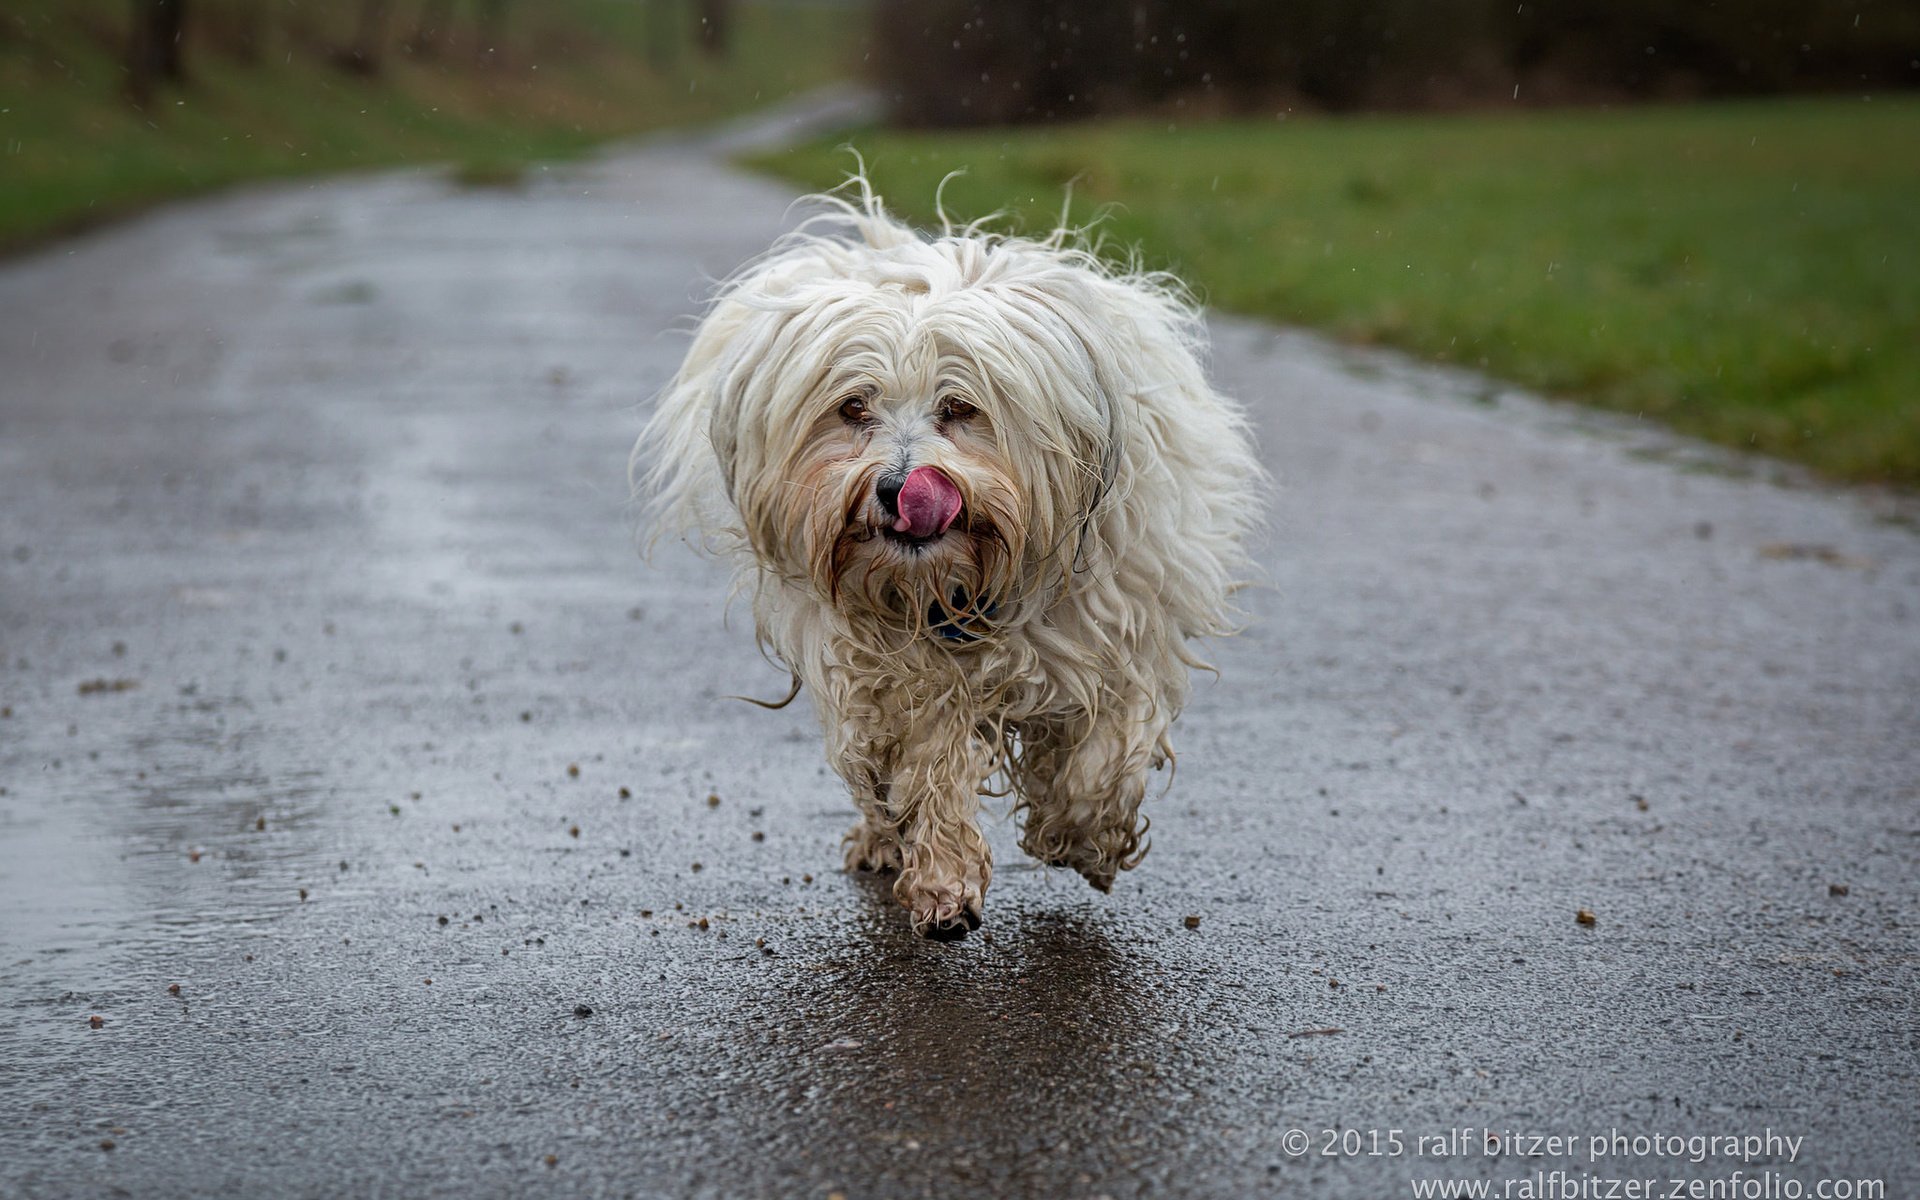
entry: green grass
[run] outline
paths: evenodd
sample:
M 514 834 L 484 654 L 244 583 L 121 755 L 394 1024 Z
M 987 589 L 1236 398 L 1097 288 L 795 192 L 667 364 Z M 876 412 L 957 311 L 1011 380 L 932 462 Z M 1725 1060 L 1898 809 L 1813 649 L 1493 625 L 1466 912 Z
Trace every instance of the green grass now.
M 191 8 L 187 87 L 163 90 L 144 113 L 126 100 L 121 59 L 127 0 L 11 0 L 0 16 L 0 249 L 22 245 L 163 200 L 253 179 L 421 162 L 451 161 L 467 183 L 510 185 L 527 162 L 575 156 L 608 139 L 742 111 L 845 76 L 860 56 L 866 16 L 858 8 L 737 3 L 734 53 L 712 62 L 693 49 L 686 4 L 674 4 L 674 59 L 651 65 L 645 5 L 637 0 L 523 0 L 510 6 L 498 61 L 483 66 L 469 26 L 472 5 L 457 4 L 456 40 L 431 60 L 415 60 L 393 48 L 378 79 L 341 72 L 329 60 L 348 41 L 356 4 L 265 4 L 255 0 L 198 0 Z M 250 56 L 242 51 L 245 4 L 270 13 Z M 420 3 L 395 4 L 394 42 L 401 41 Z
M 1907 96 L 1514 114 L 1225 121 L 1177 127 L 1143 121 L 966 134 L 867 132 L 854 137 L 877 184 L 900 210 L 927 220 L 941 176 L 965 168 L 944 194 L 949 212 L 970 217 L 1005 208 L 1026 229 L 1051 227 L 1071 180 L 1076 221 L 1106 209 L 1108 237 L 1189 278 L 1211 304 L 1323 328 L 1350 341 L 1394 345 L 1543 391 L 1661 420 L 1691 435 L 1801 461 L 1837 479 L 1920 485 L 1920 98 Z M 836 141 L 763 157 L 756 164 L 811 187 L 838 184 L 852 160 Z

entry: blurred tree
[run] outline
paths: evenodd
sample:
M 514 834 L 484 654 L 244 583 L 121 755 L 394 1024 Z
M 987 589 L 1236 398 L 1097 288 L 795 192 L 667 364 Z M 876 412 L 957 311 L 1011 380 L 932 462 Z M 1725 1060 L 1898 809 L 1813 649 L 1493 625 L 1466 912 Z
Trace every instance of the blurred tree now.
M 1920 0 L 1747 0 L 1676 4 L 1671 0 L 1125 0 L 876 0 L 876 73 L 901 123 L 947 125 L 1068 119 L 1198 97 L 1208 107 L 1268 108 L 1298 102 L 1321 108 L 1417 108 L 1535 101 L 1556 103 L 1834 89 L 1920 86 Z
M 217 3 L 196 6 L 193 35 L 201 50 L 216 53 L 231 61 L 250 65 L 259 63 L 264 57 L 269 33 L 269 12 L 273 0 L 221 0 Z
M 234 39 L 237 60 L 254 65 L 263 59 L 269 34 L 268 4 L 264 0 L 248 0 L 240 6 L 234 18 Z
M 453 0 L 423 0 L 417 18 L 404 46 L 411 56 L 424 59 L 435 58 L 450 33 Z
M 730 35 L 730 0 L 697 0 L 697 36 L 700 47 L 704 53 L 716 57 L 724 57 L 728 51 Z
M 392 0 L 360 0 L 357 23 L 352 41 L 333 56 L 336 65 L 353 73 L 370 76 L 379 74 L 386 43 Z
M 178 83 L 185 80 L 182 42 L 185 30 L 186 0 L 133 0 L 132 17 L 128 42 L 128 83 L 130 95 L 141 107 L 148 104 L 159 81 Z
M 482 62 L 487 65 L 498 65 L 502 60 L 500 49 L 504 39 L 507 0 L 475 0 L 476 16 L 477 52 Z

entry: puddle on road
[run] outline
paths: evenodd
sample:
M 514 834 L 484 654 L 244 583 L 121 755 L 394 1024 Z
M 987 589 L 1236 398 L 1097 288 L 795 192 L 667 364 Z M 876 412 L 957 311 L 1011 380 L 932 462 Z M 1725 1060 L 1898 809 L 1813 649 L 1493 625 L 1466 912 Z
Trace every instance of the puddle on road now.
M 18 755 L 23 762 L 38 758 L 43 767 L 0 795 L 0 892 L 8 918 L 0 927 L 0 962 L 15 967 L 15 982 L 38 974 L 29 964 L 59 957 L 58 974 L 68 980 L 148 939 L 177 943 L 183 938 L 215 936 L 231 926 L 267 920 L 298 895 L 299 879 L 312 879 L 324 854 L 306 833 L 316 825 L 324 795 L 320 772 L 303 768 L 272 777 L 245 763 L 233 749 L 263 734 L 261 725 L 210 725 L 197 707 L 187 727 L 168 737 L 134 736 L 123 748 L 124 765 L 105 766 L 88 755 Z M 208 762 L 230 763 L 226 770 L 208 771 Z
M 726 1148 L 745 1135 L 768 1147 L 832 1147 L 809 1167 L 822 1185 L 879 1193 L 917 1177 L 931 1154 L 962 1191 L 1017 1195 L 1059 1178 L 1155 1180 L 1164 1169 L 1151 1147 L 1164 1142 L 1170 1122 L 1202 1119 L 1192 1102 L 1192 1081 L 1210 1076 L 1240 1039 L 1223 1040 L 1221 1031 L 1244 1029 L 1268 1000 L 1197 961 L 1201 943 L 1154 937 L 1139 920 L 1119 919 L 1103 905 L 1022 878 L 996 893 L 985 929 L 958 943 L 933 943 L 913 935 L 883 881 L 857 877 L 821 897 L 829 907 L 778 937 L 779 957 L 716 955 L 698 993 L 656 993 L 637 970 L 638 993 L 605 1014 L 626 1085 L 649 1097 L 649 1111 L 700 1112 L 713 1096 L 726 1097 L 682 1167 L 722 1170 Z M 683 960 L 696 953 L 694 942 L 674 955 Z

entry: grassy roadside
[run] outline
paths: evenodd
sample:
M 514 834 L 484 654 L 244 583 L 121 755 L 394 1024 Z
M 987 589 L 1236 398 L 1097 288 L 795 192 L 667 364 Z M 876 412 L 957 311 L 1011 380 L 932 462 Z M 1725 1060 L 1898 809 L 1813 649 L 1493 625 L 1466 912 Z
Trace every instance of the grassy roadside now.
M 1398 345 L 1434 359 L 1480 368 L 1527 387 L 1657 419 L 1694 435 L 1803 462 L 1836 479 L 1920 486 L 1920 154 L 1920 96 L 1500 115 L 1227 121 L 1178 127 L 1140 121 L 953 135 L 874 131 L 854 136 L 877 185 L 900 210 L 925 220 L 941 176 L 965 168 L 945 191 L 948 211 L 970 217 L 1004 208 L 1026 229 L 1049 227 L 1072 180 L 1076 221 L 1107 208 L 1107 233 L 1195 282 L 1211 304 L 1316 326 L 1353 341 Z M 852 163 L 838 139 L 761 157 L 755 164 L 812 188 L 836 185 Z
M 509 5 L 497 55 L 484 63 L 470 26 L 458 23 L 432 59 L 410 57 L 397 46 L 417 5 L 396 4 L 392 42 L 376 79 L 344 72 L 330 60 L 351 38 L 355 5 L 258 6 L 272 16 L 243 25 L 250 0 L 205 0 L 192 6 L 186 87 L 163 90 L 144 113 L 124 97 L 121 47 L 128 5 L 122 0 L 13 0 L 0 15 L 0 251 L 165 200 L 250 179 L 445 160 L 475 183 L 509 182 L 525 162 L 574 156 L 607 139 L 743 111 L 842 77 L 859 58 L 866 20 L 858 7 L 738 3 L 731 55 L 709 60 L 695 50 L 685 3 L 663 8 L 679 26 L 657 41 L 644 4 L 629 0 L 544 0 Z M 649 51 L 662 43 L 673 47 L 671 60 L 655 63 Z

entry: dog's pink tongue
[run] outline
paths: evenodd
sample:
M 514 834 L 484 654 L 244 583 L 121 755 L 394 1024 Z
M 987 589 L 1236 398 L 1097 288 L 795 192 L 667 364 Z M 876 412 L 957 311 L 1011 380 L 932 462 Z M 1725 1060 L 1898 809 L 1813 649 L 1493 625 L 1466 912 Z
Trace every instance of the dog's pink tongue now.
M 936 467 L 923 466 L 911 472 L 902 486 L 896 501 L 898 517 L 893 527 L 896 532 L 906 533 L 915 538 L 928 538 L 945 532 L 957 516 L 962 506 L 962 497 L 953 482 Z

